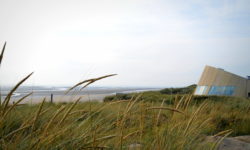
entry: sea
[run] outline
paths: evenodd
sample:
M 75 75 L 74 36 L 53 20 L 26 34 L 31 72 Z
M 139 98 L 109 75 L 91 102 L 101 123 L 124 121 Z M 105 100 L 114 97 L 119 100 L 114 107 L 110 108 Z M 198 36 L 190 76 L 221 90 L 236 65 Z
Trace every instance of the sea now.
M 55 87 L 49 86 L 21 86 L 13 93 L 11 99 L 11 103 L 13 103 L 28 94 L 32 93 L 30 96 L 25 99 L 22 103 L 38 103 L 42 101 L 44 99 L 46 99 L 46 101 L 57 102 L 71 102 L 80 97 L 81 97 L 81 101 L 90 101 L 88 100 L 102 101 L 107 96 L 119 94 L 124 93 L 137 93 L 147 91 L 156 91 L 162 89 L 160 88 L 136 87 L 91 87 L 87 87 L 83 89 L 77 88 L 73 90 L 68 93 L 67 92 L 70 87 L 66 86 L 59 86 Z M 1 99 L 4 99 L 13 87 L 9 87 L 5 86 L 7 87 L 1 87 L 0 91 L 1 95 Z

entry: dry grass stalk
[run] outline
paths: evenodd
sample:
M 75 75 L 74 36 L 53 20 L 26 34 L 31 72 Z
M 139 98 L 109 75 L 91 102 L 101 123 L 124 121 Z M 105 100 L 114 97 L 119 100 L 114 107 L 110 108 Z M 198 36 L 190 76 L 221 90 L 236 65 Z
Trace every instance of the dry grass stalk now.
M 145 119 L 145 114 L 146 116 L 145 111 L 146 110 L 144 105 L 143 104 L 141 100 L 140 105 L 140 142 L 142 142 L 142 138 L 144 129 Z
M 77 110 L 75 111 L 70 113 L 69 115 L 71 115 L 75 114 L 80 113 L 84 114 L 89 112 L 90 111 L 82 110 Z
M 213 137 L 221 136 L 227 134 L 231 132 L 233 132 L 233 130 L 231 129 L 227 129 L 229 130 L 222 131 L 212 136 L 215 136 Z
M 98 138 L 94 141 L 91 141 L 84 144 L 85 146 L 80 148 L 81 149 L 83 149 L 95 147 L 100 147 L 98 146 L 90 146 L 92 147 L 86 146 L 91 144 L 94 142 L 100 142 L 111 139 L 115 137 L 117 137 L 117 135 L 109 135 L 102 137 Z
M 0 57 L 0 66 L 1 68 L 1 64 L 3 57 L 6 45 L 6 41 L 2 49 Z M 2 102 L 1 97 L 1 92 L 0 95 L 0 111 L 1 109 L 2 105 L 1 107 Z
M 86 85 L 84 85 L 81 89 L 81 90 L 91 84 L 99 80 L 109 77 L 117 75 L 118 74 L 109 74 L 111 75 L 107 75 L 100 77 L 91 79 L 85 80 L 81 82 L 78 83 L 66 91 L 66 95 L 68 93 L 75 88 L 81 85 L 86 83 Z
M 219 138 L 213 145 L 212 147 L 211 150 L 217 150 L 219 145 L 228 136 L 232 133 L 232 131 L 226 130 L 227 131 L 227 133 L 226 132 L 224 133 L 225 135 L 223 137 Z M 226 134 L 225 133 L 226 133 Z
M 44 130 L 43 134 L 41 135 L 46 135 L 48 130 L 52 123 L 55 119 L 66 107 L 65 106 L 61 106 L 50 120 Z
M 191 134 L 196 131 L 203 127 L 205 125 L 209 124 L 209 121 L 211 121 L 211 118 L 207 118 L 206 120 L 202 121 L 202 123 L 199 122 L 199 123 L 196 127 L 189 131 L 190 134 L 191 132 Z
M 135 95 L 133 95 L 128 102 L 129 102 L 126 106 L 125 110 L 129 109 L 128 108 L 131 104 L 134 99 Z
M 65 133 L 69 128 L 70 127 L 65 127 L 67 128 L 63 128 L 57 132 L 49 134 L 47 137 L 41 137 L 40 141 L 37 143 L 37 149 L 41 149 L 42 148 L 38 148 L 42 145 L 50 145 L 50 143 L 51 143 L 58 137 Z M 44 143 L 47 142 L 46 144 Z
M 34 120 L 32 127 L 33 132 L 34 131 L 35 125 L 42 110 L 42 108 L 45 102 L 46 98 L 44 98 L 38 109 L 35 117 Z
M 141 130 L 137 130 L 135 131 L 130 133 L 123 137 L 123 140 L 125 140 L 129 137 L 133 135 L 141 132 Z
M 201 110 L 201 109 L 205 107 L 208 103 L 203 102 L 192 115 L 188 122 L 188 123 L 185 130 L 184 131 L 184 135 L 187 135 L 189 129 L 192 123 L 195 119 L 197 116 L 197 115 Z
M 159 109 L 170 110 L 171 111 L 180 113 L 185 115 L 185 113 L 181 111 L 174 108 L 164 107 L 150 107 L 146 109 L 148 110 Z
M 20 131 L 21 131 L 31 126 L 32 125 L 27 125 L 23 127 L 21 127 L 13 131 L 7 135 L 2 138 L 2 140 L 3 140 L 11 136 L 12 136 Z
M 32 95 L 33 92 L 32 92 L 28 94 L 19 99 L 18 101 L 11 106 L 9 106 L 11 107 L 7 109 L 6 113 L 4 113 L 1 119 L 4 119 L 11 111 L 13 109 L 22 101 L 29 96 Z
M 81 97 L 79 97 L 71 106 L 65 113 L 63 117 L 59 123 L 57 124 L 59 125 L 63 123 L 69 114 L 78 102 L 80 101 Z
M 177 104 L 175 108 L 175 109 L 179 109 L 185 97 L 186 96 L 182 96 L 182 97 Z M 177 100 L 177 95 L 176 97 L 176 102 Z
M 46 109 L 40 113 L 40 116 L 44 114 L 50 110 L 52 108 L 48 108 Z
M 132 100 L 134 99 L 131 98 L 131 101 L 128 106 L 125 112 L 125 115 L 128 113 L 135 104 L 139 99 L 140 97 L 141 99 L 142 94 L 140 94 L 140 96 L 139 94 L 133 102 Z
M 131 99 L 124 111 L 123 115 L 121 116 L 123 116 L 120 123 L 120 142 L 119 140 L 120 145 L 120 149 L 122 149 L 123 141 L 124 127 L 125 121 L 129 112 L 131 109 L 139 99 L 142 95 L 143 94 L 138 95 L 134 101 L 133 100 L 133 96 Z
M 119 101 L 109 102 L 108 105 L 111 105 L 124 102 L 130 102 L 127 100 L 117 100 Z
M 183 109 L 186 110 L 187 109 L 190 103 L 193 98 L 193 95 L 188 95 L 185 101 L 184 100 Z
M 193 99 L 194 95 L 192 94 L 191 94 L 186 106 L 186 110 L 190 104 L 190 103 Z
M 8 93 L 4 101 L 3 102 L 3 107 L 2 114 L 4 114 L 7 109 L 10 99 L 12 95 L 20 85 L 28 79 L 33 73 L 34 72 L 31 73 L 23 79 L 17 83 L 15 87 Z
M 4 55 L 5 49 L 7 43 L 5 42 L 1 52 L 0 59 L 0 65 L 1 67 L 2 60 Z
M 157 119 L 156 122 L 156 126 L 160 125 L 159 124 L 159 121 L 162 109 L 160 109 L 158 113 Z M 161 107 L 163 107 L 165 100 L 164 98 L 160 106 Z
M 91 149 L 95 150 L 99 150 L 110 149 L 110 147 L 106 146 L 98 146 L 94 147 L 83 147 L 79 149 L 84 149 L 91 150 Z

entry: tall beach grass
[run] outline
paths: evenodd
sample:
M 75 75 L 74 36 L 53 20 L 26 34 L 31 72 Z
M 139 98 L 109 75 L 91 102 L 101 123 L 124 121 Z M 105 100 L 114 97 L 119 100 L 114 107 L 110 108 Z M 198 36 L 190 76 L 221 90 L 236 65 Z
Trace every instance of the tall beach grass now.
M 80 102 L 81 97 L 75 98 L 74 103 L 58 103 L 54 104 L 45 102 L 45 98 L 40 104 L 30 105 L 26 104 L 22 105 L 17 105 L 33 93 L 30 93 L 17 101 L 13 104 L 9 104 L 12 94 L 33 74 L 31 73 L 17 83 L 5 98 L 0 102 L 0 149 L 21 149 L 25 150 L 44 149 L 63 149 L 67 150 L 86 149 L 120 149 L 177 150 L 185 149 L 192 150 L 199 149 L 203 150 L 208 149 L 216 149 L 217 143 L 208 143 L 203 141 L 207 135 L 214 135 L 227 136 L 238 133 L 249 133 L 249 117 L 247 114 L 250 110 L 250 106 L 248 101 L 244 99 L 244 107 L 240 101 L 237 106 L 231 105 L 229 101 L 224 103 L 206 100 L 199 102 L 195 101 L 193 95 L 186 95 L 171 97 L 170 102 L 163 98 L 159 101 L 149 100 L 145 97 L 145 93 L 132 95 L 128 100 L 120 99 L 115 101 L 105 102 Z M 79 86 L 83 89 L 89 85 L 99 80 L 116 75 L 114 74 L 104 76 L 79 82 L 66 91 L 66 95 L 70 91 Z M 5 44 L 0 57 L 0 64 L 1 64 L 6 44 Z M 235 122 L 244 124 L 243 127 L 236 126 Z

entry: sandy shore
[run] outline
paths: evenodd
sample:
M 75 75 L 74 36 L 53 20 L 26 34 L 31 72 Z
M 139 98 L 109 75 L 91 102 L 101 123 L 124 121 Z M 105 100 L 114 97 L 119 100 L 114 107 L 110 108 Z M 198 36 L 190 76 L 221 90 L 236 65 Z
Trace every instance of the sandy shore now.
M 88 94 L 90 95 L 85 94 L 83 95 L 67 95 L 53 96 L 53 101 L 54 103 L 69 102 L 73 102 L 77 100 L 77 99 L 81 97 L 81 102 L 88 101 L 97 101 L 102 102 L 105 97 L 111 95 L 115 95 L 113 94 Z M 46 101 L 49 102 L 51 101 L 51 97 L 49 96 L 30 96 L 22 101 L 21 104 L 27 103 L 30 104 L 34 104 L 42 102 L 43 99 L 46 98 Z M 20 99 L 18 98 L 12 98 L 10 102 L 11 103 L 15 102 Z
M 33 92 L 33 94 L 22 101 L 21 104 L 27 103 L 30 104 L 34 104 L 42 102 L 43 99 L 46 98 L 46 101 L 49 102 L 51 101 L 51 93 L 53 96 L 53 101 L 54 103 L 67 102 L 73 102 L 77 100 L 77 99 L 81 97 L 80 101 L 84 102 L 85 101 L 98 101 L 102 102 L 105 97 L 110 95 L 114 95 L 118 93 L 135 93 L 140 92 L 153 90 L 157 90 L 158 89 L 142 88 L 88 88 L 84 90 L 80 91 L 78 90 L 74 90 L 66 94 L 66 90 L 58 90 L 62 88 L 59 88 L 55 89 L 43 88 L 37 87 L 37 88 L 31 91 L 31 90 L 27 88 L 21 89 L 20 90 L 15 92 L 12 97 L 10 103 L 13 103 L 17 101 L 21 98 L 23 97 L 31 92 Z M 6 95 L 9 92 L 6 90 L 4 94 Z

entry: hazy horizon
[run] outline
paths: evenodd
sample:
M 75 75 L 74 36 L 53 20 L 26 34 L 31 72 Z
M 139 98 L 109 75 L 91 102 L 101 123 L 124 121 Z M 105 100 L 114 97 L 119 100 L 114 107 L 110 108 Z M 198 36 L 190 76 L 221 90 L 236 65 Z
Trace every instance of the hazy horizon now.
M 176 88 L 172 86 L 118 86 L 120 85 L 116 86 L 112 86 L 98 85 L 90 85 L 87 87 L 85 88 L 91 88 L 89 89 L 94 88 L 133 88 L 138 89 L 136 88 L 150 89 L 154 89 L 171 88 Z M 34 85 L 24 84 L 26 85 L 22 85 L 18 88 L 27 88 L 32 89 L 32 87 L 37 88 L 69 88 L 73 86 L 74 85 Z M 13 85 L 4 85 L 2 86 L 1 84 L 0 90 L 3 89 L 12 89 L 13 87 Z M 82 86 L 79 87 L 79 88 L 80 89 Z M 181 87 L 183 87 L 182 85 Z
M 74 0 L 70 1 L 62 0 L 0 0 L 0 7 L 0 49 L 7 40 L 6 52 L 0 70 L 0 85 L 13 85 L 31 72 L 36 72 L 25 84 L 35 86 L 69 86 L 86 79 L 115 73 L 119 75 L 96 82 L 93 86 L 142 87 L 181 87 L 197 83 L 203 70 L 206 65 L 214 66 L 244 77 L 250 74 L 250 0 L 225 0 L 221 1 L 213 0 L 209 1 L 203 0 L 179 0 L 175 1 L 165 0 L 130 0 L 126 1 L 116 0 L 85 0 Z

